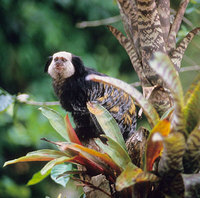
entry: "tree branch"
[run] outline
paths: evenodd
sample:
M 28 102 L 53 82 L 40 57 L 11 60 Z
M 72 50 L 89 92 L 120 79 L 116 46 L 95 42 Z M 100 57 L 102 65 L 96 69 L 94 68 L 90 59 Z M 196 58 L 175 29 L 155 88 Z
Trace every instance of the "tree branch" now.
M 60 103 L 58 101 L 44 102 L 28 101 L 24 103 L 26 103 L 27 104 L 37 106 L 53 106 L 60 105 Z
M 93 21 L 83 21 L 79 23 L 76 24 L 76 27 L 79 28 L 94 27 L 100 26 L 102 25 L 106 25 L 117 22 L 121 20 L 121 16 L 119 15 L 116 16 L 104 19 L 97 20 Z
M 195 65 L 193 66 L 189 66 L 180 68 L 180 72 L 194 71 L 200 71 L 200 65 Z
M 25 103 L 25 104 L 37 106 L 51 106 L 60 105 L 59 101 L 43 102 L 39 102 L 31 100 L 29 100 L 29 95 L 27 94 L 19 94 L 16 98 L 17 101 L 21 103 Z

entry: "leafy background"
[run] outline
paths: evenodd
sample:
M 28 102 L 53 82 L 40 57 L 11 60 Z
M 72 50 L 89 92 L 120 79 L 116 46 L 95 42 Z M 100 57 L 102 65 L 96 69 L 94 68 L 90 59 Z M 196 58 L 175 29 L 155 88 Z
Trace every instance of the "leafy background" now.
M 82 29 L 76 28 L 76 23 L 83 21 L 99 20 L 113 16 L 120 14 L 114 0 L 48 0 L 44 1 L 38 0 L 0 0 L 0 63 L 0 87 L 13 95 L 21 93 L 28 93 L 34 101 L 52 101 L 56 100 L 51 84 L 51 80 L 49 76 L 43 72 L 47 57 L 57 51 L 65 50 L 81 56 L 84 61 L 85 65 L 92 67 L 101 72 L 111 76 L 119 78 L 129 83 L 136 82 L 138 79 L 125 52 L 105 26 L 93 27 Z M 22 163 L 3 168 L 2 167 L 5 161 L 24 155 L 28 152 L 33 150 L 52 147 L 39 139 L 45 137 L 55 140 L 62 140 L 62 137 L 58 136 L 48 122 L 46 118 L 42 115 L 37 106 L 32 106 L 21 104 L 11 105 L 6 111 L 0 113 L 0 197 L 14 198 L 43 197 L 47 196 L 54 197 L 64 190 L 61 186 L 48 179 L 35 186 L 24 186 L 36 171 L 38 171 L 45 164 L 41 163 Z M 190 30 L 194 27 L 199 26 L 200 16 L 200 0 L 193 1 L 189 5 L 185 16 L 187 20 L 183 24 L 179 33 L 178 41 Z M 200 65 L 199 57 L 200 43 L 200 38 L 198 35 L 192 42 L 186 52 L 182 66 Z M 185 91 L 198 71 L 188 72 L 184 72 L 180 75 Z M 60 112 L 64 116 L 65 112 L 58 106 L 53 108 Z M 122 30 L 122 26 L 120 22 L 112 24 Z M 173 2 L 171 7 L 175 8 L 180 1 Z M 145 124 L 142 119 L 139 124 Z

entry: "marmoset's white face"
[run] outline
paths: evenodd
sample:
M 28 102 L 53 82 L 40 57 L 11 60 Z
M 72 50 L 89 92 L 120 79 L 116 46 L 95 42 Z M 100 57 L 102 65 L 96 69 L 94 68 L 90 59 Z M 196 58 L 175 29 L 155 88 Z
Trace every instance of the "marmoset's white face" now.
M 72 54 L 64 51 L 60 51 L 62 52 L 58 52 L 54 54 L 53 54 L 51 63 L 50 64 L 47 71 L 48 71 L 49 75 L 54 79 L 62 78 L 65 79 L 70 77 L 75 73 L 75 69 L 73 64 L 72 63 Z

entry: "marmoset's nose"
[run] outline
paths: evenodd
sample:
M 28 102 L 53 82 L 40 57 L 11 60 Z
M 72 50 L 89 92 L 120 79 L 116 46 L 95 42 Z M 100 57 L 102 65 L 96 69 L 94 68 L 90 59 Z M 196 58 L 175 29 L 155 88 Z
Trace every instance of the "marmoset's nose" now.
M 64 62 L 68 61 L 64 58 L 62 57 L 57 57 L 53 60 L 55 61 L 55 65 L 56 67 L 60 67 L 64 66 Z
M 63 61 L 59 59 L 56 61 L 55 62 L 56 66 L 58 66 L 63 65 Z

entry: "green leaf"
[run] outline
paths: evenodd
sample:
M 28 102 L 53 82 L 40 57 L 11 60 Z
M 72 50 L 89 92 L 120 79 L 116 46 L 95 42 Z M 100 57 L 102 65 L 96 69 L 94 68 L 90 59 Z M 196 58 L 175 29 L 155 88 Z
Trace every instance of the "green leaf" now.
M 184 113 L 186 120 L 186 127 L 189 134 L 194 128 L 195 128 L 197 124 L 200 120 L 200 85 L 200 76 L 199 74 L 197 78 L 195 81 L 191 86 L 187 92 L 186 95 L 186 105 L 184 109 Z
M 129 163 L 128 163 L 124 170 L 117 179 L 116 182 L 116 190 L 119 191 L 123 190 L 123 189 L 131 186 L 137 183 L 145 182 L 149 181 L 154 182 L 158 181 L 158 177 L 155 175 L 151 173 L 147 172 L 145 172 L 141 169 L 137 167 L 133 164 L 131 162 Z
M 164 177 L 164 176 L 169 178 L 173 177 L 177 174 L 183 171 L 183 155 L 185 151 L 185 138 L 182 133 L 176 132 L 172 132 L 166 137 L 161 137 L 163 140 L 163 147 L 164 147 L 161 159 L 159 163 L 158 170 L 159 175 Z
M 43 150 L 34 151 L 29 153 L 27 153 L 27 155 L 16 159 L 5 162 L 4 165 L 5 166 L 16 163 L 20 162 L 37 161 L 50 161 L 55 159 L 56 158 L 63 157 L 61 156 L 65 155 L 63 152 L 59 151 L 51 150 L 47 149 L 43 149 Z
M 188 138 L 186 144 L 186 149 L 183 160 L 184 169 L 184 173 L 190 174 L 198 171 L 199 169 L 200 171 L 200 140 L 199 142 L 200 136 L 200 121 L 199 123 L 196 127 L 191 133 Z
M 160 76 L 166 84 L 173 94 L 174 97 L 178 99 L 178 97 L 182 106 L 183 104 L 183 92 L 180 80 L 178 76 L 177 72 L 174 67 L 171 61 L 167 55 L 161 52 L 156 52 L 153 59 L 151 59 L 149 63 L 150 63 L 151 68 L 155 70 L 157 74 L 161 75 Z
M 70 158 L 71 160 L 71 158 L 64 156 L 62 156 L 62 157 L 54 159 L 55 160 L 52 160 L 49 162 L 42 168 L 41 173 L 43 176 L 45 174 L 55 166 L 59 164 L 61 164 L 69 160 Z
M 9 94 L 5 91 L 0 88 L 0 112 L 4 111 L 6 108 L 14 102 L 14 97 Z
M 194 29 L 188 33 L 178 45 L 178 46 L 171 54 L 171 60 L 174 64 L 176 68 L 180 68 L 181 66 L 181 62 L 186 49 L 187 49 L 189 44 L 192 40 L 194 37 L 194 36 L 198 34 L 200 30 L 200 27 L 198 27 Z
M 68 142 L 70 142 L 70 139 L 69 138 L 66 130 L 64 118 L 57 112 L 47 107 L 40 107 L 39 110 L 41 110 L 43 115 L 48 118 L 49 121 L 53 128 Z
M 174 106 L 170 107 L 166 112 L 164 112 L 161 118 L 161 120 L 163 120 L 167 118 L 168 119 L 170 117 L 174 110 Z
M 172 123 L 172 127 L 177 131 L 182 132 L 180 133 L 185 133 L 185 122 L 183 112 L 183 104 L 184 106 L 183 97 L 183 92 L 180 80 L 176 70 L 175 70 L 174 66 L 169 58 L 166 54 L 160 52 L 156 52 L 154 55 L 154 58 L 149 62 L 152 69 L 162 78 L 164 82 L 170 90 L 172 94 L 174 101 L 174 111 Z
M 119 172 L 119 168 L 111 159 L 107 154 L 103 154 L 92 149 L 90 149 L 79 144 L 66 142 L 55 142 L 45 139 L 45 140 L 58 146 L 58 147 L 62 152 L 62 156 L 60 156 L 54 160 L 54 161 L 48 163 L 44 168 L 47 169 L 52 166 L 54 166 L 54 164 L 58 162 L 58 163 L 62 162 L 62 159 L 58 159 L 62 157 L 66 157 L 65 162 L 69 162 L 73 163 L 80 164 L 86 167 L 88 171 L 91 171 L 101 173 L 105 170 L 105 171 L 112 170 L 111 172 L 115 171 Z M 59 160 L 57 162 L 56 159 L 57 159 Z
M 116 121 L 109 112 L 108 110 L 107 110 L 102 106 L 96 103 L 88 102 L 87 105 L 87 107 L 92 114 L 94 114 L 101 127 L 106 135 L 107 136 L 111 138 L 118 143 L 126 150 L 126 148 L 124 140 L 119 128 L 119 127 Z
M 46 171 L 46 174 L 42 175 L 40 171 L 34 174 L 32 178 L 28 181 L 27 185 L 30 186 L 30 185 L 34 185 L 40 182 L 44 179 L 49 175 L 50 175 L 51 171 L 50 169 L 47 173 Z
M 38 155 L 42 157 L 50 157 L 56 159 L 54 158 L 58 158 L 64 156 L 70 157 L 65 153 L 60 151 L 47 149 L 43 149 L 41 150 L 34 151 L 27 153 L 26 157 L 27 156 L 33 156 Z
M 133 66 L 136 72 L 137 71 L 139 70 L 137 69 L 141 67 L 141 62 L 137 52 L 134 45 L 132 44 L 131 39 L 127 38 L 118 30 L 112 26 L 108 25 L 110 26 L 107 26 L 109 29 L 119 42 L 124 48 L 129 56 L 130 59 Z M 137 12 L 134 8 L 132 9 L 131 10 L 130 5 L 131 7 L 133 2 L 125 1 L 122 2 L 126 4 L 126 6 L 119 6 L 119 3 L 118 5 L 120 9 L 120 10 L 126 8 L 125 10 L 128 11 L 131 16 L 132 18 L 136 13 Z M 141 80 L 143 77 L 143 73 L 141 72 L 137 72 L 138 75 Z M 132 33 L 130 35 L 134 34 L 136 37 L 137 31 L 137 30 L 133 28 L 131 31 L 135 31 L 136 34 Z M 134 26 L 137 26 L 137 20 L 131 20 L 131 22 L 135 22 Z M 122 17 L 122 21 L 125 22 L 124 19 L 127 17 Z M 123 1 L 119 1 L 117 2 L 121 2 Z M 134 12 L 135 10 L 135 14 L 133 14 Z M 129 38 L 129 34 L 127 34 L 128 36 Z M 132 11 L 132 13 L 129 12 Z M 136 6 L 135 7 L 136 9 Z
M 92 75 L 87 76 L 86 80 L 91 80 L 104 83 L 109 84 L 117 88 L 122 90 L 132 97 L 142 109 L 149 122 L 152 127 L 160 120 L 159 116 L 157 112 L 151 103 L 149 103 L 147 99 L 145 99 L 143 95 L 136 89 L 132 86 L 128 84 L 123 81 L 110 77 L 101 76 L 92 74 Z
M 189 99 L 191 98 L 192 94 L 193 94 L 195 89 L 198 85 L 200 80 L 200 75 L 199 73 L 192 83 L 186 93 L 184 97 L 185 104 L 187 104 Z
M 51 171 L 51 176 L 52 180 L 53 180 L 57 183 L 63 186 L 64 187 L 66 187 L 66 185 L 68 182 L 70 178 L 70 175 L 66 175 L 61 177 L 59 176 L 61 175 L 67 171 L 69 171 L 73 170 L 72 165 L 73 164 L 60 164 L 55 166 L 54 166 Z
M 102 142 L 99 138 L 97 139 L 95 139 L 95 141 L 100 148 L 111 157 L 114 162 L 122 169 L 124 169 L 129 162 L 131 162 L 131 160 L 126 150 L 118 143 L 111 138 L 107 136 L 103 135 L 101 136 L 107 138 L 107 145 L 103 143 Z

